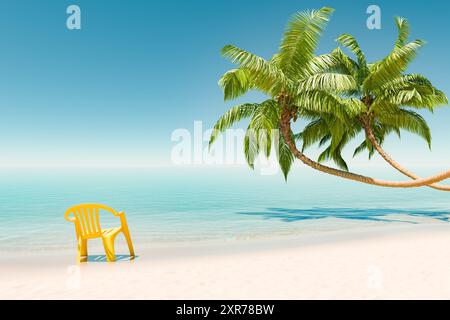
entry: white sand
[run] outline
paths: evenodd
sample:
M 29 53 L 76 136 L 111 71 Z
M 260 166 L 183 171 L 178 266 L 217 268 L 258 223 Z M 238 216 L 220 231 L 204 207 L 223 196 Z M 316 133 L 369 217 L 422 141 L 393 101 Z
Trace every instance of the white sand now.
M 224 245 L 213 244 L 188 247 L 150 248 L 139 252 L 139 258 L 132 262 L 122 261 L 114 264 L 102 263 L 90 263 L 79 266 L 73 265 L 73 252 L 42 257 L 8 257 L 3 255 L 0 261 L 0 299 L 50 299 L 54 298 L 63 299 L 226 299 L 450 299 L 450 226 L 438 225 L 426 225 L 397 229 L 336 235 L 314 238 L 308 237 L 260 242 L 241 242 Z

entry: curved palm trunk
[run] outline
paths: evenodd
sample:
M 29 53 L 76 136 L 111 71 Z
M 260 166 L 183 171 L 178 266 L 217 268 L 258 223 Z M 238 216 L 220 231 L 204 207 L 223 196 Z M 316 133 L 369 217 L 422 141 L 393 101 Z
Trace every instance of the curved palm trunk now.
M 389 156 L 379 144 L 373 132 L 371 127 L 367 125 L 364 125 L 365 132 L 367 137 L 377 151 L 382 157 L 387 162 L 393 167 L 400 172 L 406 176 L 415 180 L 421 179 L 421 178 L 407 169 L 403 167 Z M 450 186 L 444 186 L 436 184 L 432 184 L 428 187 L 438 190 L 445 191 L 450 191 Z
M 394 188 L 413 188 L 425 186 L 450 178 L 450 171 L 445 172 L 435 176 L 424 179 L 420 179 L 406 182 L 399 182 L 379 180 L 345 171 L 340 170 L 325 166 L 310 159 L 301 152 L 298 149 L 291 135 L 291 120 L 293 117 L 292 112 L 287 108 L 283 108 L 280 124 L 282 135 L 286 143 L 295 157 L 301 161 L 306 165 L 316 170 L 332 175 L 346 179 L 371 185 Z

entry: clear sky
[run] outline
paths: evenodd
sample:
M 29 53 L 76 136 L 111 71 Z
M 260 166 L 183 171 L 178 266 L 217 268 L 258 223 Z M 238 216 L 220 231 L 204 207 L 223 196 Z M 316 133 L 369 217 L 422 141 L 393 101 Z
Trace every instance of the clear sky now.
M 162 165 L 170 163 L 171 133 L 178 128 L 193 129 L 194 120 L 202 120 L 205 127 L 211 127 L 216 119 L 233 104 L 224 102 L 217 80 L 232 66 L 220 56 L 220 48 L 231 43 L 268 58 L 276 51 L 288 18 L 297 11 L 330 6 L 337 9 L 322 40 L 318 53 L 328 52 L 336 47 L 335 37 L 345 32 L 356 36 L 370 60 L 382 58 L 392 47 L 396 34 L 393 17 L 399 15 L 408 18 L 412 26 L 412 37 L 427 40 L 427 45 L 409 71 L 419 72 L 429 77 L 435 85 L 450 95 L 449 31 L 450 3 L 442 1 L 363 1 L 219 0 L 164 1 L 74 0 L 1 0 L 0 8 L 0 166 L 47 166 L 96 165 L 105 166 Z M 433 152 L 429 152 L 424 141 L 406 135 L 401 144 L 395 136 L 386 143 L 386 149 L 393 152 L 396 158 L 410 164 L 444 167 L 450 158 L 449 137 L 450 109 L 441 109 L 433 116 L 427 116 L 433 133 Z M 71 4 L 80 5 L 82 12 L 82 31 L 69 31 L 66 27 L 66 7 Z M 382 8 L 382 30 L 373 31 L 366 29 L 366 9 L 372 3 Z M 257 93 L 239 101 L 261 99 Z

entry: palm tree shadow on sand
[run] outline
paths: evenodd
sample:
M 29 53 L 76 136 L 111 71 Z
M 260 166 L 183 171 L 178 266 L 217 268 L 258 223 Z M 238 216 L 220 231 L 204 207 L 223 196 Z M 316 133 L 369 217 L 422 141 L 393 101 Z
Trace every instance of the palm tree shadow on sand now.
M 417 218 L 430 218 L 446 222 L 450 222 L 450 212 L 434 210 L 410 210 L 388 209 L 362 209 L 340 208 L 323 208 L 301 209 L 273 208 L 267 208 L 266 211 L 260 212 L 238 212 L 238 214 L 253 216 L 259 216 L 265 219 L 277 219 L 288 223 L 293 222 L 324 219 L 331 218 L 353 220 L 357 220 L 381 222 L 400 223 L 418 224 L 418 222 L 412 221 L 402 220 L 398 217 L 394 218 L 388 218 L 392 215 L 399 215 Z

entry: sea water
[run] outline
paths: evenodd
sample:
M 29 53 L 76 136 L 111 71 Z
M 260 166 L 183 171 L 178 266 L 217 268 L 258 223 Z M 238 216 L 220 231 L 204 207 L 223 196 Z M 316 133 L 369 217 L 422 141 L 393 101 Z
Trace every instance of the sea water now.
M 352 230 L 364 227 L 383 227 L 391 225 L 408 225 L 426 223 L 447 223 L 450 212 L 450 194 L 425 188 L 413 189 L 387 189 L 363 185 L 314 172 L 303 167 L 294 169 L 288 183 L 280 175 L 265 176 L 244 168 L 201 168 L 161 167 L 141 169 L 28 169 L 1 170 L 0 175 L 0 251 L 44 251 L 73 249 L 75 233 L 73 224 L 64 220 L 64 213 L 70 206 L 81 203 L 103 203 L 119 211 L 125 211 L 134 242 L 139 246 L 210 241 L 227 241 L 274 238 L 312 233 L 316 234 L 339 230 Z M 113 226 L 120 222 L 109 216 L 105 224 Z M 397 180 L 404 179 L 396 175 Z

